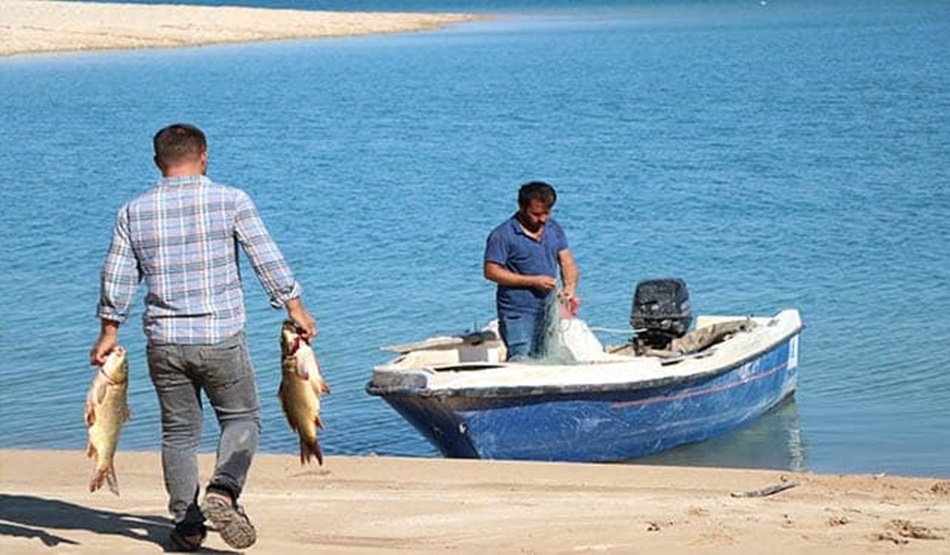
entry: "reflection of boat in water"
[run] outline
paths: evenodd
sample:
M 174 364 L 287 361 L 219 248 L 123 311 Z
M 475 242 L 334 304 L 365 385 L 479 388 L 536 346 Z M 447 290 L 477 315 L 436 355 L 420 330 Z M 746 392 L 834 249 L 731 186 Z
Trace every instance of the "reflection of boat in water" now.
M 548 364 L 504 361 L 504 345 L 490 330 L 457 337 L 443 337 L 394 348 L 399 354 L 390 362 L 376 367 L 366 392 L 383 398 L 447 457 L 565 461 L 623 461 L 658 453 L 678 446 L 721 436 L 757 419 L 793 393 L 797 385 L 799 336 L 802 326 L 798 311 L 789 309 L 769 317 L 698 317 L 695 331 L 702 335 L 723 325 L 733 332 L 691 353 L 678 356 L 606 351 L 582 321 L 572 320 L 580 347 L 570 363 Z
M 634 463 L 657 465 L 768 469 L 798 471 L 806 470 L 805 448 L 801 436 L 795 399 L 791 397 L 762 416 L 731 433 L 701 442 L 682 446 L 648 457 L 637 459 Z

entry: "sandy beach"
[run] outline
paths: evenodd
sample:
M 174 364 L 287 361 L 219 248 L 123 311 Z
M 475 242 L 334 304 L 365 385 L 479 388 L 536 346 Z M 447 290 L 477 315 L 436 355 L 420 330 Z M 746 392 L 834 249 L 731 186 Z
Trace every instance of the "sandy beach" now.
M 932 478 L 877 475 L 825 475 L 801 472 L 631 465 L 452 460 L 423 458 L 328 456 L 323 465 L 301 465 L 295 454 L 257 456 L 242 501 L 259 531 L 259 541 L 247 553 L 391 554 L 733 554 L 950 554 L 950 476 Z M 228 43 L 422 31 L 477 18 L 461 14 L 342 13 L 221 7 L 103 4 L 37 0 L 0 0 L 0 56 L 76 51 L 182 47 Z M 120 452 L 115 459 L 121 496 L 104 491 L 89 493 L 87 486 L 93 463 L 82 451 L 0 450 L 0 553 L 161 553 L 167 550 L 170 527 L 158 453 Z M 215 533 L 210 534 L 203 552 L 232 553 Z M 214 456 L 201 456 L 202 480 L 210 476 Z
M 560 464 L 411 458 L 330 456 L 323 466 L 301 466 L 295 456 L 264 455 L 256 458 L 243 501 L 259 530 L 259 541 L 248 553 L 292 553 L 318 549 L 320 553 L 704 553 L 755 554 L 764 553 L 950 553 L 950 480 L 883 476 L 841 476 L 769 471 L 623 465 Z M 92 463 L 79 451 L 0 451 L 0 553 L 35 553 L 50 548 L 69 553 L 163 552 L 169 528 L 158 454 L 119 452 L 116 460 L 121 496 L 85 489 Z M 204 546 L 208 552 L 227 551 L 227 545 L 213 532 Z M 203 479 L 211 471 L 212 455 L 201 456 Z M 769 487 L 794 486 L 765 496 Z
M 243 42 L 395 33 L 436 29 L 454 23 L 476 20 L 479 16 L 462 14 L 337 12 L 198 6 L 119 4 L 37 0 L 0 0 L 0 56 L 70 51 L 181 47 Z

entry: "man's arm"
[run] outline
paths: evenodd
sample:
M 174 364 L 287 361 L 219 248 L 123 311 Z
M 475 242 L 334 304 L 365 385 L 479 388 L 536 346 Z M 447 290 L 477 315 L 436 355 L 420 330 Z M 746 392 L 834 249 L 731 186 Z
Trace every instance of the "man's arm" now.
M 238 241 L 246 253 L 250 264 L 270 300 L 270 304 L 275 308 L 284 307 L 290 300 L 300 297 L 301 289 L 284 257 L 266 228 L 252 200 L 245 193 L 241 192 L 238 200 L 235 227 Z
M 105 361 L 109 353 L 117 343 L 118 328 L 127 319 L 133 296 L 142 278 L 138 264 L 131 246 L 127 208 L 123 207 L 117 218 L 111 243 L 101 270 L 100 296 L 96 314 L 100 319 L 100 333 L 90 352 L 90 365 L 101 366 Z
M 579 272 L 575 261 L 572 254 L 569 249 L 564 249 L 558 252 L 558 259 L 560 267 L 563 286 L 563 295 L 568 299 L 573 299 L 576 295 L 576 289 L 579 277 Z
M 131 304 L 136 290 L 142 278 L 138 262 L 132 249 L 127 208 L 124 207 L 117 217 L 111 242 L 100 272 L 100 294 L 96 316 L 122 324 L 128 317 Z
M 246 194 L 242 194 L 239 204 L 236 226 L 239 241 L 248 256 L 249 261 L 259 280 L 269 297 L 271 305 L 277 308 L 282 306 L 286 309 L 289 319 L 297 325 L 302 336 L 307 340 L 316 336 L 318 332 L 316 320 L 306 309 L 301 298 L 301 288 L 278 247 L 271 237 L 251 199 Z
M 553 290 L 557 285 L 555 277 L 543 275 L 522 275 L 511 271 L 499 264 L 485 260 L 483 272 L 486 279 L 500 285 L 507 287 L 533 288 L 545 291 Z

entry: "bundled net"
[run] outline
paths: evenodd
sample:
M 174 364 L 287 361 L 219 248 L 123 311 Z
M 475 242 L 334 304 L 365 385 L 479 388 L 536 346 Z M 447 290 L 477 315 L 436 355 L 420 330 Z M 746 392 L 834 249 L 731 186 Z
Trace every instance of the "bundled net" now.
M 565 301 L 557 295 L 551 295 L 545 310 L 541 341 L 539 351 L 539 356 L 533 361 L 539 364 L 568 364 L 575 363 L 576 359 L 567 345 L 565 335 L 573 320 L 569 318 L 562 318 L 562 309 Z

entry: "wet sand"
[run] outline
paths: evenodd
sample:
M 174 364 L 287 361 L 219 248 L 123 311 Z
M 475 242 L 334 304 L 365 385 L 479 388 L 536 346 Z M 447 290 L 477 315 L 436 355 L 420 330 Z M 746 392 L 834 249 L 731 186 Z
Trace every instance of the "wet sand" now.
M 915 553 L 950 553 L 950 480 L 883 476 L 816 475 L 808 473 L 677 467 L 330 456 L 323 466 L 301 466 L 296 456 L 267 455 L 256 458 L 243 501 L 259 531 L 259 541 L 248 553 L 309 552 L 350 554 L 377 553 L 687 553 L 758 554 L 767 552 L 816 554 Z M 34 553 L 51 547 L 69 553 L 162 552 L 170 529 L 158 454 L 119 452 L 116 460 L 121 496 L 85 489 L 93 463 L 78 451 L 0 451 L 0 553 Z M 208 550 L 228 550 L 225 543 L 213 532 L 205 545 Z M 208 477 L 214 457 L 202 455 L 202 478 Z M 766 496 L 769 487 L 796 485 Z
M 432 30 L 456 23 L 476 20 L 484 17 L 464 14 L 340 12 L 260 9 L 256 8 L 171 5 L 119 4 L 37 0 L 0 0 L 0 56 L 56 52 L 196 46 L 229 43 L 396 33 Z

